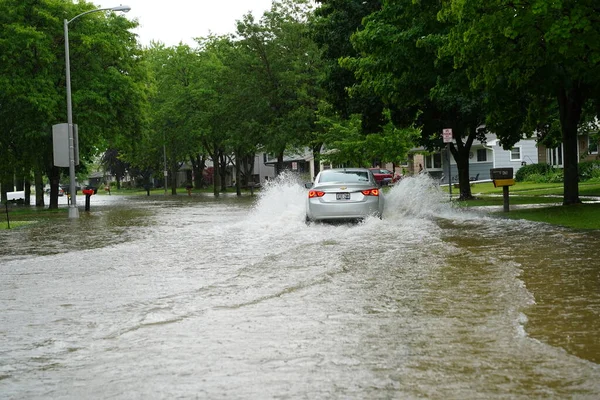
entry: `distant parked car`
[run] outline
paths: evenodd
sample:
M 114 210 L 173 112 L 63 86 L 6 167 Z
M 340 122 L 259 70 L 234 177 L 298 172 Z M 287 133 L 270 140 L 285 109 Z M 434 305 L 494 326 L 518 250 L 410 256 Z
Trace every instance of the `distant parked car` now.
M 68 191 L 69 187 L 64 185 L 59 185 L 58 188 L 58 196 L 64 196 Z M 48 195 L 50 195 L 51 190 L 50 185 L 46 185 L 46 186 L 44 189 L 45 193 Z
M 308 190 L 306 204 L 306 222 L 334 220 L 361 220 L 371 215 L 381 218 L 384 208 L 384 197 L 371 171 L 364 168 L 344 168 L 342 169 L 330 169 L 321 171 L 315 179 L 314 184 L 307 184 Z
M 376 168 L 370 168 L 370 170 L 373 174 L 376 180 L 380 186 L 388 185 L 397 181 L 400 177 L 398 176 L 394 177 L 393 173 L 390 171 L 386 169 Z

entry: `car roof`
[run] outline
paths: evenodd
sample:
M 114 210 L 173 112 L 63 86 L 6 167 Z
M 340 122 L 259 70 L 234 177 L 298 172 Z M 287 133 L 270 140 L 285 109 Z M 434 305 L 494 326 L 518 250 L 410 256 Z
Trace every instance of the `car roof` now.
M 362 172 L 370 170 L 367 168 L 351 167 L 353 168 L 334 168 L 322 170 L 321 172 L 325 173 L 326 172 L 358 172 L 362 171 Z
M 374 182 L 374 177 L 371 171 L 366 168 L 335 168 L 321 171 L 315 181 L 315 184 L 331 184 L 335 182 L 340 182 L 356 184 L 361 183 Z

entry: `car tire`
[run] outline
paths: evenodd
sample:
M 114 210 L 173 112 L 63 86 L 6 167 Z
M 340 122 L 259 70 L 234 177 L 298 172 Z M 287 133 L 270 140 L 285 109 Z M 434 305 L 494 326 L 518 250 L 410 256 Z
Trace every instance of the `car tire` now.
M 306 225 L 310 225 L 312 222 L 312 221 L 308 216 L 307 214 L 305 217 L 305 221 Z

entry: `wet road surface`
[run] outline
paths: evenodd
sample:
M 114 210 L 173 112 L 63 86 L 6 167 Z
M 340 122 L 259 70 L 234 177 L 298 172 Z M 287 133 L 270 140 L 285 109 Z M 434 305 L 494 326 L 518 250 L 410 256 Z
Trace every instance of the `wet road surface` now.
M 384 220 L 374 219 L 355 225 L 304 224 L 304 188 L 292 180 L 276 181 L 255 198 L 195 196 L 139 197 L 99 196 L 92 199 L 92 212 L 76 220 L 60 220 L 0 233 L 0 397 L 9 399 L 154 398 L 259 399 L 335 398 L 374 399 L 406 398 L 459 399 L 600 398 L 600 268 L 596 253 L 598 232 L 580 232 L 520 221 L 509 221 L 452 209 L 426 179 L 406 179 L 388 193 Z

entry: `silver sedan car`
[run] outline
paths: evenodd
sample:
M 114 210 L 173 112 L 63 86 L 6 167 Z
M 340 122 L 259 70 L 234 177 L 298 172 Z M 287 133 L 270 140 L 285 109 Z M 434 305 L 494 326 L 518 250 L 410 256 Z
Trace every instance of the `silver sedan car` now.
M 330 220 L 361 220 L 369 216 L 382 217 L 384 206 L 384 198 L 382 192 L 371 171 L 365 168 L 341 168 L 324 170 L 317 175 L 314 184 L 306 184 L 309 189 L 306 202 L 306 222 Z

